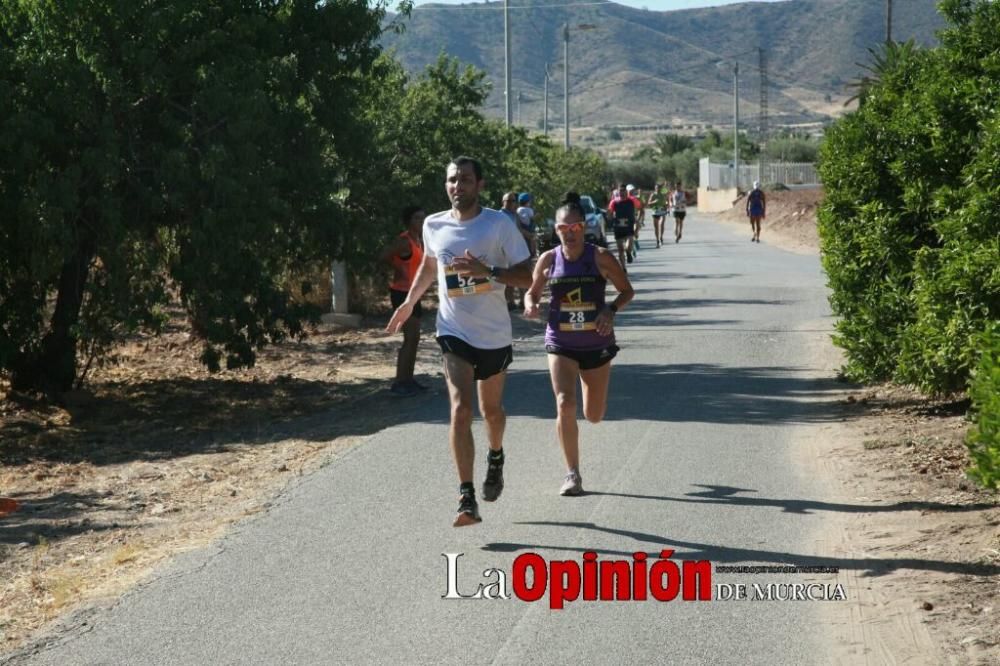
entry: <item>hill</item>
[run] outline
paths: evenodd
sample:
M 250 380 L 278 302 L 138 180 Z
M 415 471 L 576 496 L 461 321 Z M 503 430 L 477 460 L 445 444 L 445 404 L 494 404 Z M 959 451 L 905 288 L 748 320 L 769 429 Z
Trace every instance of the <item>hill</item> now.
M 540 127 L 546 62 L 554 73 L 549 85 L 549 118 L 552 125 L 562 125 L 563 24 L 570 24 L 570 93 L 572 126 L 643 125 L 732 125 L 733 63 L 740 62 L 741 122 L 755 127 L 760 120 L 759 48 L 764 50 L 769 64 L 768 107 L 771 127 L 823 122 L 843 112 L 847 83 L 859 77 L 858 62 L 869 62 L 868 49 L 884 41 L 885 7 L 880 0 L 791 0 L 773 3 L 749 3 L 657 13 L 611 3 L 554 3 L 550 0 L 513 0 L 511 11 L 513 99 L 520 93 L 520 123 Z M 422 5 L 414 9 L 402 34 L 387 34 L 384 41 L 411 71 L 419 71 L 443 52 L 486 71 L 494 86 L 486 109 L 490 115 L 503 116 L 504 54 L 502 1 L 462 5 Z M 932 0 L 910 0 L 895 7 L 893 33 L 895 40 L 913 39 L 923 46 L 936 43 L 935 32 L 945 25 Z

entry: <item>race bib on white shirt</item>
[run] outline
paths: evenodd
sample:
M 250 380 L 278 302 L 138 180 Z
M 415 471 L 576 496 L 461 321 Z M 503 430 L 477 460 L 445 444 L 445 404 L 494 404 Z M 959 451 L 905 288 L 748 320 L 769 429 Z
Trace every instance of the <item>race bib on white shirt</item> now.
M 461 276 L 452 268 L 455 257 L 464 257 L 467 251 L 485 265 L 507 268 L 529 259 L 529 250 L 515 224 L 507 215 L 493 209 L 483 208 L 479 215 L 471 220 L 461 222 L 454 218 L 450 210 L 434 214 L 425 218 L 423 234 L 425 255 L 437 259 L 439 303 L 437 319 L 437 336 L 453 335 L 480 349 L 496 349 L 508 346 L 512 341 L 511 325 L 504 295 L 505 285 L 490 279 Z

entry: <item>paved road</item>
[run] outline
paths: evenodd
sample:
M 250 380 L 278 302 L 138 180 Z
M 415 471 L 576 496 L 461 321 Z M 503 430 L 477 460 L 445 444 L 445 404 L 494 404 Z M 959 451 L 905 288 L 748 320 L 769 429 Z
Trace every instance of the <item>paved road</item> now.
M 482 506 L 483 524 L 459 530 L 451 528 L 456 485 L 447 446 L 447 404 L 442 392 L 405 403 L 414 422 L 381 431 L 288 491 L 269 512 L 242 525 L 213 548 L 179 557 L 151 582 L 23 661 L 30 664 L 441 663 L 824 663 L 823 602 L 572 602 L 562 611 L 519 600 L 446 601 L 446 553 L 465 553 L 459 561 L 459 591 L 472 593 L 487 567 L 511 571 L 516 556 L 531 551 L 550 559 L 581 560 L 583 550 L 595 551 L 601 559 L 631 558 L 634 551 L 675 550 L 674 560 L 712 560 L 716 565 L 762 563 L 823 564 L 815 536 L 833 523 L 829 513 L 808 511 L 807 503 L 826 499 L 795 452 L 823 424 L 835 419 L 830 398 L 837 390 L 812 355 L 831 327 L 818 259 L 749 243 L 749 234 L 693 214 L 682 243 L 643 251 L 631 269 L 639 295 L 618 318 L 621 353 L 614 369 L 607 422 L 582 427 L 583 476 L 588 495 L 575 499 L 556 495 L 564 472 L 554 436 L 554 405 L 538 333 L 519 340 L 508 387 L 507 489 L 498 504 Z M 830 577 L 716 574 L 714 582 L 831 581 Z

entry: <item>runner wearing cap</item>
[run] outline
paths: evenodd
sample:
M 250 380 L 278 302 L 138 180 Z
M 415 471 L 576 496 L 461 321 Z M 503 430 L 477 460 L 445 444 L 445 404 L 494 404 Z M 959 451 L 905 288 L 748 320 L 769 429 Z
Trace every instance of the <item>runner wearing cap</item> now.
M 516 212 L 520 232 L 525 239 L 528 245 L 531 257 L 535 257 L 537 254 L 534 220 L 535 216 L 535 212 L 532 206 L 533 198 L 531 194 L 523 191 L 518 197 L 518 207 Z
M 634 200 L 628 196 L 626 185 L 621 183 L 608 206 L 608 214 L 614 222 L 614 236 L 618 249 L 619 261 L 622 266 L 626 263 L 632 263 L 633 259 L 632 254 L 628 252 L 629 242 L 634 234 L 636 211 Z
M 758 180 L 753 183 L 753 189 L 747 194 L 746 211 L 751 223 L 752 231 L 752 242 L 760 243 L 761 221 L 766 216 L 766 197 L 763 191 Z

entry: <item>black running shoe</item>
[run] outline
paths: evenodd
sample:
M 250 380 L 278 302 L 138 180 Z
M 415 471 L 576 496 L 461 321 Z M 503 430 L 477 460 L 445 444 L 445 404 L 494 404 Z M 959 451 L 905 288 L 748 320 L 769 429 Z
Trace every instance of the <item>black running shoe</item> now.
M 478 506 L 474 493 L 465 493 L 460 496 L 460 502 L 457 515 L 453 524 L 454 527 L 466 526 L 480 523 L 482 520 L 479 513 Z
M 486 476 L 482 490 L 482 494 L 484 501 L 491 502 L 496 501 L 501 494 L 504 487 L 503 472 L 504 458 L 495 459 L 489 455 L 487 456 L 488 466 Z

